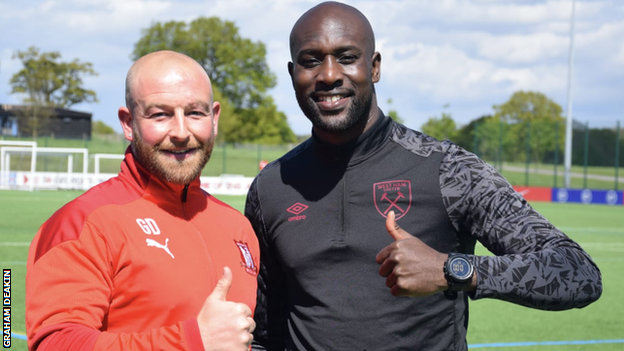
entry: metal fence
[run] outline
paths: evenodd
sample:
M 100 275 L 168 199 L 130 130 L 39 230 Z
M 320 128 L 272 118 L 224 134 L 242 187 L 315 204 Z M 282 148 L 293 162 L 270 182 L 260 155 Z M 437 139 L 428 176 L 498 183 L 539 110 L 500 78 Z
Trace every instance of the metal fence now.
M 454 142 L 475 153 L 487 162 L 493 165 L 514 185 L 529 186 L 564 187 L 564 164 L 565 122 L 560 122 L 538 122 L 509 124 L 488 122 L 471 124 L 467 131 L 453 138 Z M 619 122 L 614 122 L 612 126 L 591 127 L 589 123 L 575 123 L 572 144 L 571 188 L 586 189 L 607 189 L 620 190 L 624 189 L 624 133 Z M 280 157 L 297 145 L 217 144 L 213 150 L 212 157 L 202 174 L 206 176 L 218 176 L 224 174 L 237 174 L 249 177 L 255 176 L 263 165 Z M 90 151 L 89 172 L 94 172 L 93 155 L 99 153 L 122 155 L 128 144 L 122 137 L 115 137 L 94 135 L 91 140 L 73 140 L 48 138 L 40 138 L 36 140 L 39 147 L 84 147 Z M 57 161 L 51 157 L 37 159 L 37 171 L 57 172 L 67 172 L 65 157 Z M 100 166 L 100 173 L 117 173 L 119 169 L 119 160 L 103 160 Z M 29 152 L 12 160 L 12 169 L 22 167 L 29 170 L 31 162 Z M 74 164 L 76 173 L 84 167 L 79 159 Z
M 474 123 L 468 133 L 458 136 L 453 141 L 476 154 L 495 167 L 514 185 L 560 187 L 564 187 L 564 164 L 565 122 L 532 122 L 509 124 L 498 122 Z M 570 180 L 570 188 L 614 189 L 612 190 L 624 189 L 624 150 L 623 133 L 618 120 L 612 126 L 590 127 L 589 123 L 574 123 L 572 138 Z

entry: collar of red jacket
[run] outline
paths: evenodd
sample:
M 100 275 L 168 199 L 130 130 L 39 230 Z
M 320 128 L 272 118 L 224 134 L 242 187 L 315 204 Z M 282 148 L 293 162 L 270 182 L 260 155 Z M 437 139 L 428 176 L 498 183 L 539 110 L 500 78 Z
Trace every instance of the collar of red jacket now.
M 140 192 L 142 197 L 163 207 L 170 208 L 170 206 L 179 207 L 181 202 L 187 202 L 195 198 L 198 194 L 204 199 L 206 195 L 200 187 L 201 184 L 199 176 L 190 183 L 186 185 L 170 183 L 152 174 L 142 165 L 138 161 L 133 154 L 129 146 L 126 150 L 124 160 L 121 165 L 121 171 L 119 176 L 125 178 L 131 178 L 130 184 L 134 185 L 136 191 Z

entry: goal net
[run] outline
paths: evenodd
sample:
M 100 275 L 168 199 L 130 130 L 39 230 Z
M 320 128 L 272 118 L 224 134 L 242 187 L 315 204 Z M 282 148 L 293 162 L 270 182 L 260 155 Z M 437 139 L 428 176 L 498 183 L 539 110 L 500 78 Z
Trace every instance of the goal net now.
M 34 145 L 22 146 L 5 146 L 0 143 L 0 172 L 2 176 L 0 180 L 0 189 L 26 190 L 43 189 L 61 189 L 86 190 L 92 185 L 88 173 L 88 150 L 84 148 L 66 148 L 38 147 Z

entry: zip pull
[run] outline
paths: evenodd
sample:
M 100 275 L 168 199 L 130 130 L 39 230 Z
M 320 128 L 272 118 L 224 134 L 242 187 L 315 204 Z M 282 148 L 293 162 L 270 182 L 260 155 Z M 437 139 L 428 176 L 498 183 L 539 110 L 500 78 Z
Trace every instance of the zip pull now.
M 189 186 L 189 184 L 186 184 L 184 187 L 182 194 L 182 202 L 185 203 L 187 199 L 187 194 Z

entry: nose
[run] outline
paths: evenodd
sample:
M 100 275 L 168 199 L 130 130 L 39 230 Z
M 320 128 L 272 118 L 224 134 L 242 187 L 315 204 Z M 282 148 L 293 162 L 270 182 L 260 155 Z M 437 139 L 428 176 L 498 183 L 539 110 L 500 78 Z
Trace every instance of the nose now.
M 187 141 L 191 134 L 188 128 L 187 121 L 184 111 L 180 109 L 176 109 L 173 117 L 170 121 L 171 125 L 169 135 L 172 140 L 179 141 Z
M 318 81 L 327 85 L 332 86 L 339 82 L 341 82 L 343 77 L 342 76 L 341 68 L 335 57 L 331 56 L 327 56 L 323 61 L 320 66 L 320 71 L 318 77 Z

